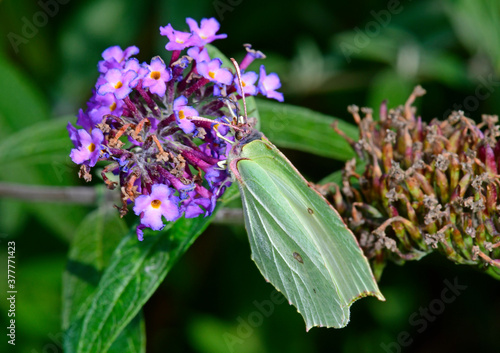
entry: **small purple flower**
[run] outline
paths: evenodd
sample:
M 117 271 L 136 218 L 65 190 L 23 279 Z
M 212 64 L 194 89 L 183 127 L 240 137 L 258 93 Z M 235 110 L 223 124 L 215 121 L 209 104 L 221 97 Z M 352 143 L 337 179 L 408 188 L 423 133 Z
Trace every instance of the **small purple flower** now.
M 147 64 L 143 63 L 142 66 L 136 58 L 133 58 L 128 60 L 126 64 L 123 71 L 125 72 L 130 70 L 134 72 L 138 75 L 135 78 L 130 81 L 129 85 L 131 88 L 135 88 L 139 82 L 139 81 L 144 79 L 148 74 L 149 73 L 149 69 L 147 68 Z
M 123 99 L 129 95 L 132 90 L 129 83 L 137 77 L 137 73 L 131 70 L 125 72 L 117 69 L 110 69 L 105 75 L 106 83 L 98 87 L 98 93 L 102 95 L 109 93 L 113 93 L 117 99 Z
M 254 72 L 250 71 L 245 73 L 241 74 L 241 84 L 243 88 L 243 91 L 245 95 L 256 95 L 258 92 L 258 88 L 254 85 L 258 78 L 258 75 Z M 236 75 L 234 81 L 236 88 L 237 91 L 241 96 L 242 94 L 238 80 L 239 79 Z
M 76 141 L 78 145 L 75 145 L 76 148 L 71 150 L 70 156 L 74 163 L 79 164 L 87 164 L 90 168 L 94 166 L 99 158 L 102 147 L 102 143 L 104 139 L 102 131 L 98 129 L 92 129 L 91 135 L 85 130 L 82 129 L 77 131 Z M 75 133 L 70 130 L 70 136 Z
M 191 18 L 187 18 L 186 22 L 189 26 L 191 31 L 196 36 L 194 40 L 196 42 L 195 46 L 203 46 L 217 39 L 222 39 L 227 38 L 227 34 L 222 34 L 216 35 L 216 32 L 220 29 L 220 25 L 218 21 L 214 18 L 208 18 L 210 19 L 203 18 L 200 23 L 201 26 L 199 27 L 197 22 Z
M 208 62 L 210 61 L 210 57 L 206 48 L 203 48 L 201 51 L 199 47 L 193 47 L 188 49 L 187 54 L 192 58 L 198 63 L 203 61 Z
M 232 84 L 233 76 L 229 70 L 225 68 L 221 68 L 222 62 L 220 59 L 216 58 L 208 62 L 199 62 L 197 68 L 199 73 L 204 77 L 212 82 L 228 85 Z
M 77 125 L 78 125 L 84 128 L 85 130 L 90 131 L 91 131 L 94 126 L 94 125 L 91 118 L 90 117 L 83 109 L 79 109 L 79 111 L 77 115 Z
M 215 83 L 213 87 L 213 95 L 216 97 L 223 97 L 227 96 L 227 91 L 226 86 L 227 85 Z
M 221 196 L 214 193 L 211 197 L 210 200 L 210 204 L 207 208 L 204 216 L 207 217 L 211 215 L 215 209 L 218 196 Z
M 144 70 L 143 66 L 139 63 L 138 59 L 134 58 L 130 58 L 132 59 L 127 60 L 124 66 L 124 70 L 122 71 L 126 72 L 130 70 L 137 73 L 138 75 L 141 70 Z
M 202 197 L 195 197 L 198 196 L 196 192 L 192 191 L 193 192 L 189 192 L 189 200 L 186 200 L 183 205 L 184 215 L 185 218 L 193 218 L 197 217 L 205 212 L 210 206 L 210 199 Z
M 222 136 L 226 136 L 227 134 L 230 130 L 229 126 L 227 125 L 230 120 L 223 116 L 224 117 L 216 118 L 214 119 L 214 123 L 212 126 L 212 128 L 217 130 Z M 216 136 L 217 135 L 214 135 L 214 139 Z M 219 123 L 223 123 L 224 124 L 219 124 Z
M 166 88 L 166 84 L 171 78 L 171 73 L 170 68 L 167 68 L 164 62 L 158 55 L 151 60 L 151 64 L 147 66 L 149 72 L 143 80 L 143 87 L 147 87 L 151 93 L 157 94 L 158 96 L 163 97 L 165 94 Z
M 186 97 L 180 95 L 174 102 L 173 108 L 175 115 L 177 123 L 184 132 L 188 134 L 193 132 L 197 128 L 193 122 L 185 118 L 199 115 L 197 111 L 193 108 L 187 105 L 188 101 Z
M 275 99 L 283 103 L 284 99 L 282 92 L 276 92 L 275 90 L 281 87 L 280 79 L 276 73 L 272 73 L 267 76 L 265 70 L 264 65 L 261 65 L 260 70 L 260 75 L 258 85 L 260 92 L 266 97 Z
M 171 189 L 166 184 L 153 184 L 150 195 L 141 195 L 135 199 L 135 205 L 133 208 L 135 214 L 141 216 L 141 224 L 154 230 L 161 230 L 164 226 L 162 216 L 168 221 L 174 221 L 179 218 L 180 214 L 178 205 L 179 203 L 179 198 L 173 194 Z
M 258 51 L 250 48 L 253 47 L 249 44 L 245 44 L 244 46 L 247 52 L 246 56 L 244 58 L 239 66 L 240 66 L 240 70 L 243 71 L 256 59 L 263 59 L 267 57 L 260 51 Z
M 179 31 L 174 30 L 170 23 L 164 27 L 160 27 L 160 34 L 163 36 L 167 36 L 170 42 L 166 44 L 165 48 L 170 51 L 177 50 L 182 50 L 189 47 L 195 45 L 193 42 L 192 33 L 185 32 Z
M 225 169 L 223 171 L 219 166 L 215 165 L 208 168 L 207 169 L 205 175 L 205 180 L 207 180 L 208 184 L 212 187 L 219 184 L 224 180 L 227 178 L 227 173 Z
M 118 46 L 114 46 L 106 49 L 102 54 L 103 60 L 98 63 L 98 70 L 102 73 L 106 73 L 110 69 L 118 69 L 123 68 L 124 61 L 130 58 L 130 57 L 139 53 L 139 49 L 135 46 L 128 47 L 127 49 L 123 50 Z
M 90 118 L 92 122 L 92 127 L 96 126 L 96 125 L 101 123 L 104 116 L 110 114 L 112 114 L 116 116 L 120 116 L 123 110 L 124 104 L 122 100 L 116 99 L 115 95 L 111 93 L 108 93 L 104 95 L 99 95 L 99 94 L 95 96 L 95 106 L 91 109 L 87 113 Z
M 72 122 L 68 122 L 67 127 L 70 139 L 76 148 L 78 145 L 78 132 L 76 128 L 70 123 Z M 80 111 L 82 111 L 81 108 Z

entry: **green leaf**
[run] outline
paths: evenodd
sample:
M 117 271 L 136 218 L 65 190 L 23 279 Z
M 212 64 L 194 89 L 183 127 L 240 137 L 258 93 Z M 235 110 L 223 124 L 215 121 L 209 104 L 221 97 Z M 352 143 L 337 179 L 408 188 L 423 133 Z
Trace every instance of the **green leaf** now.
M 121 353 L 125 352 L 130 353 L 142 353 L 146 352 L 146 341 L 145 324 L 141 310 L 127 325 L 123 331 L 120 334 L 117 339 L 113 342 L 112 346 L 108 349 L 107 353 Z
M 342 177 L 343 169 L 334 172 L 325 177 L 318 182 L 319 185 L 327 184 L 328 183 L 335 183 L 340 186 L 342 187 Z M 360 174 L 360 175 L 364 173 L 365 167 L 365 162 L 358 160 L 356 162 L 356 173 Z
M 375 117 L 379 116 L 378 111 L 379 107 L 384 100 L 388 100 L 388 106 L 391 107 L 396 106 L 406 101 L 408 97 L 412 92 L 415 85 L 415 82 L 410 79 L 403 77 L 396 72 L 390 69 L 387 69 L 377 74 L 374 78 L 369 95 L 368 104 L 369 107 L 373 107 Z
M 41 122 L 30 126 L 8 137 L 0 142 L 0 163 L 3 165 L 10 163 L 17 163 L 42 164 L 64 163 L 68 158 L 69 152 L 73 146 L 68 136 L 68 132 L 66 126 L 68 120 L 63 118 L 45 122 Z
M 204 218 L 200 217 L 191 219 L 182 218 L 175 222 L 169 222 L 161 232 L 146 231 L 144 241 L 139 242 L 134 230 L 130 232 L 116 248 L 96 290 L 89 300 L 90 304 L 85 313 L 71 324 L 66 333 L 64 346 L 66 351 L 75 353 L 106 352 L 111 344 L 124 328 L 135 316 L 161 283 L 172 267 L 208 225 L 214 216 L 215 212 L 211 217 Z
M 0 58 L 0 96 L 4 98 L 0 100 L 0 138 L 4 138 L 11 133 L 22 129 L 36 122 L 44 121 L 48 119 L 48 108 L 41 95 L 31 83 L 14 65 L 7 61 Z
M 63 276 L 63 298 L 62 329 L 67 329 L 71 321 L 78 317 L 79 312 L 83 314 L 90 304 L 89 300 L 96 289 L 104 269 L 108 265 L 111 254 L 127 231 L 126 223 L 119 217 L 119 213 L 108 205 L 103 205 L 88 215 L 82 222 L 77 231 L 69 252 L 66 270 Z M 138 313 L 134 319 L 129 323 L 122 333 L 114 342 L 109 352 L 145 352 L 145 342 L 144 324 L 142 314 Z
M 348 143 L 340 136 L 335 132 L 331 126 L 334 121 L 336 121 L 340 130 L 344 131 L 349 137 L 356 139 L 358 135 L 357 127 L 342 120 L 338 119 L 301 107 L 263 100 L 258 99 L 257 104 L 261 118 L 261 131 L 277 146 L 299 150 L 339 160 L 346 160 L 354 157 L 354 153 Z
M 0 59 L 0 94 L 8 99 L 2 99 L 0 103 L 0 160 L 5 168 L 0 169 L 0 180 L 7 182 L 23 183 L 34 185 L 67 185 L 74 181 L 70 171 L 76 175 L 76 169 L 72 170 L 68 165 L 70 145 L 69 138 L 64 141 L 64 120 L 54 121 L 48 120 L 48 109 L 36 88 L 13 65 L 4 60 Z M 52 204 L 50 208 L 42 204 L 30 202 L 23 202 L 21 206 L 14 206 L 13 201 L 6 200 L 3 206 L 7 208 L 14 207 L 30 212 L 57 234 L 66 239 L 70 238 L 74 230 L 84 214 L 83 207 Z M 15 228 L 19 225 L 11 223 L 7 226 Z
M 334 172 L 320 180 L 318 183 L 320 185 L 328 183 L 334 183 L 340 186 L 342 185 L 342 170 L 337 170 L 339 171 Z
M 77 230 L 69 251 L 67 267 L 63 277 L 63 300 L 62 323 L 63 329 L 67 329 L 70 322 L 78 316 L 78 311 L 81 311 L 84 304 L 96 289 L 105 267 L 108 265 L 110 256 L 124 235 L 128 231 L 125 223 L 119 216 L 117 210 L 108 205 L 104 205 L 89 214 L 82 222 Z
M 341 328 L 348 324 L 350 314 L 349 309 L 353 302 L 360 298 L 371 295 L 383 300 L 367 260 L 352 233 L 329 203 L 302 177 L 281 152 L 266 139 L 261 137 L 241 146 L 241 154 L 232 154 L 227 162 L 238 161 L 236 167 L 239 173 L 236 177 L 239 186 L 245 213 L 245 222 L 252 251 L 252 257 L 265 279 L 270 282 L 294 305 L 305 320 L 307 330 L 316 326 L 321 326 Z
M 464 0 L 444 1 L 444 8 L 455 30 L 457 36 L 474 56 L 479 52 L 486 53 L 490 58 L 497 73 L 500 73 L 500 49 L 498 45 L 500 38 L 498 30 L 500 26 L 500 19 L 498 15 L 500 11 L 500 3 L 495 0 L 472 1 Z

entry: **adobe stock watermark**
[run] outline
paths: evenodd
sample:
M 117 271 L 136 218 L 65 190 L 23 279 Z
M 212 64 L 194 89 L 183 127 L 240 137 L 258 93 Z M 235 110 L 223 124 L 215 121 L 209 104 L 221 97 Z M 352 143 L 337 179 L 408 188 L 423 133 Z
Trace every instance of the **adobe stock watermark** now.
M 458 278 L 454 277 L 453 283 L 446 279 L 444 282 L 445 287 L 441 292 L 440 297 L 432 300 L 426 307 L 421 307 L 410 315 L 408 321 L 411 327 L 416 327 L 417 333 L 421 334 L 426 330 L 429 324 L 435 321 L 437 317 L 443 313 L 447 304 L 453 303 L 461 293 L 469 287 L 469 286 L 458 283 Z M 408 331 L 401 331 L 398 335 L 396 341 L 387 343 L 383 342 L 380 345 L 384 352 L 389 353 L 402 353 L 402 347 L 407 347 L 411 345 L 414 339 Z
M 350 63 L 352 54 L 357 54 L 367 47 L 372 39 L 380 34 L 382 28 L 384 28 L 388 26 L 392 20 L 393 16 L 399 14 L 404 8 L 400 0 L 388 0 L 386 9 L 379 10 L 378 12 L 373 10 L 369 12 L 373 19 L 365 24 L 363 29 L 357 27 L 353 28 L 356 33 L 351 44 L 346 41 L 342 41 L 340 44 L 340 48 L 347 62 Z M 406 0 L 411 2 L 413 0 Z
M 240 5 L 243 1 L 244 0 L 216 0 L 212 3 L 217 15 L 218 19 L 221 21 L 225 20 L 224 19 L 224 13 L 228 12 L 233 12 L 236 7 Z
M 276 306 L 286 302 L 286 298 L 281 293 L 274 289 L 269 296 L 271 297 L 260 302 L 254 299 L 253 304 L 256 309 L 255 309 L 244 318 L 240 316 L 236 319 L 238 323 L 236 331 L 236 335 L 226 332 L 223 335 L 224 341 L 230 352 L 234 352 L 237 351 L 236 347 L 244 343 L 253 333 L 254 329 L 262 325 L 264 321 L 264 318 L 270 317 L 274 312 Z
M 21 34 L 10 32 L 6 35 L 16 54 L 19 52 L 19 45 L 29 43 L 29 40 L 36 36 L 41 28 L 47 25 L 50 17 L 51 18 L 55 17 L 58 13 L 61 5 L 67 4 L 70 0 L 39 0 L 37 3 L 41 9 L 33 14 L 30 19 L 25 16 L 21 18 L 23 25 L 21 30 Z
M 465 112 L 472 113 L 479 109 L 480 103 L 490 98 L 493 93 L 500 85 L 500 81 L 495 78 L 494 74 L 490 74 L 487 78 L 480 76 L 478 78 L 479 83 L 476 87 L 473 95 L 469 95 L 463 100 L 461 104 L 454 103 L 452 108 L 445 111 L 443 115 L 443 119 L 447 118 L 451 115 L 452 111 L 457 111 L 461 110 Z

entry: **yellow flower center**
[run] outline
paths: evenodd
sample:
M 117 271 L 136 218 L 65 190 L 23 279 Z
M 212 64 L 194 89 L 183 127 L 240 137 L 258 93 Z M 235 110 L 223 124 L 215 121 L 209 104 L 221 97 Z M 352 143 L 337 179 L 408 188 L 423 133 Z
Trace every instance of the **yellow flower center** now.
M 158 209 L 161 205 L 161 201 L 159 200 L 155 200 L 151 201 L 151 206 L 156 209 Z
M 150 77 L 151 75 L 151 78 L 156 80 L 160 79 L 161 75 L 159 71 L 152 71 Z
M 208 74 L 210 78 L 214 79 L 215 77 L 215 73 L 211 71 L 210 70 Z
M 183 110 L 180 110 L 178 114 L 179 115 L 179 119 L 184 119 L 186 117 Z
M 184 41 L 178 38 L 176 40 L 177 43 L 182 44 L 184 43 Z
M 94 152 L 96 148 L 95 144 L 94 143 L 90 143 L 88 147 L 87 147 L 90 152 Z
M 110 106 L 110 108 L 109 106 L 111 112 L 112 112 L 116 109 L 117 105 L 116 102 L 113 102 Z
M 123 85 L 121 81 L 118 81 L 115 86 L 115 89 L 118 89 L 122 87 Z
M 245 87 L 246 85 L 247 84 L 243 81 L 241 81 L 242 85 L 242 87 Z

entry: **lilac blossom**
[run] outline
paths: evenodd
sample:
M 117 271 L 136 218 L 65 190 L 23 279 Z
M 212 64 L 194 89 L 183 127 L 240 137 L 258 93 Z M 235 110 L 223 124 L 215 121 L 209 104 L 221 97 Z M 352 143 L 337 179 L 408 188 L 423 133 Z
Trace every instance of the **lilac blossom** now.
M 74 163 L 79 164 L 84 163 L 90 167 L 94 166 L 99 158 L 102 147 L 101 145 L 104 139 L 102 131 L 98 129 L 93 129 L 90 135 L 86 130 L 81 130 L 77 131 L 76 142 L 75 146 L 76 148 L 71 150 L 70 156 Z
M 188 24 L 191 31 L 195 36 L 194 41 L 196 46 L 203 46 L 217 39 L 223 39 L 227 37 L 226 33 L 217 35 L 216 32 L 220 29 L 220 25 L 218 21 L 214 18 L 207 19 L 203 18 L 200 23 L 200 27 L 195 20 L 191 18 L 187 18 L 186 23 Z
M 160 33 L 162 36 L 166 36 L 169 40 L 165 47 L 168 51 L 178 50 L 182 50 L 190 47 L 194 45 L 194 41 L 191 33 L 179 31 L 175 31 L 170 24 L 164 27 L 160 27 Z
M 244 58 L 240 64 L 240 69 L 241 71 L 245 71 L 250 64 L 256 59 L 264 59 L 266 56 L 260 51 L 254 50 L 250 44 L 245 44 L 244 46 L 247 52 L 246 56 Z
M 260 70 L 260 75 L 259 79 L 258 86 L 260 93 L 269 98 L 275 99 L 281 102 L 284 100 L 283 94 L 274 90 L 281 88 L 280 79 L 276 73 L 272 73 L 267 76 L 265 70 L 264 65 L 261 65 Z
M 189 218 L 193 218 L 197 217 L 206 212 L 209 208 L 211 204 L 210 199 L 198 196 L 198 194 L 194 191 L 188 193 L 188 197 L 184 202 L 182 208 L 184 212 L 184 217 Z
M 202 62 L 208 62 L 211 60 L 209 56 L 208 51 L 206 48 L 201 49 L 198 47 L 192 47 L 187 50 L 187 54 L 197 62 L 197 63 Z
M 69 122 L 68 121 L 67 128 L 69 135 L 71 141 L 75 147 L 78 146 L 78 130 Z M 82 111 L 81 108 L 80 111 Z
M 89 106 L 88 116 L 91 120 L 92 126 L 102 123 L 103 117 L 109 114 L 121 115 L 122 110 L 124 104 L 122 100 L 116 99 L 115 95 L 111 93 L 108 93 L 103 95 L 96 95 L 92 106 Z
M 168 221 L 175 221 L 180 215 L 178 204 L 179 204 L 179 198 L 173 194 L 172 190 L 166 184 L 156 184 L 152 186 L 151 194 L 147 195 L 141 195 L 135 199 L 135 205 L 132 209 L 136 215 L 140 215 L 141 220 L 141 224 L 154 230 L 159 230 L 163 228 L 164 224 L 162 218 L 163 216 Z
M 243 88 L 243 93 L 246 95 L 256 95 L 258 92 L 258 88 L 254 85 L 258 78 L 258 75 L 254 72 L 249 71 L 241 74 L 241 85 Z M 240 88 L 238 77 L 236 76 L 234 80 L 234 83 L 236 87 L 238 94 L 243 95 Z
M 217 83 L 228 85 L 232 84 L 233 76 L 229 70 L 225 68 L 221 68 L 222 62 L 220 59 L 216 58 L 208 62 L 199 62 L 197 68 L 199 73 L 205 78 L 212 82 Z
M 87 113 L 87 112 L 82 109 L 79 109 L 77 116 L 77 125 L 78 125 L 84 128 L 85 130 L 90 131 L 91 131 L 93 126 L 94 126 L 91 119 Z
M 119 69 L 123 68 L 124 62 L 132 56 L 139 54 L 139 49 L 135 46 L 128 47 L 127 49 L 123 50 L 118 46 L 114 46 L 105 50 L 102 54 L 104 60 L 99 62 L 98 65 L 99 72 L 106 73 L 110 69 Z
M 145 73 L 146 75 L 148 71 L 136 58 L 132 58 L 128 60 L 127 60 L 124 66 L 123 71 L 125 71 L 123 72 L 132 71 L 136 73 L 140 76 L 145 76 Z
M 180 96 L 174 101 L 173 108 L 177 123 L 184 132 L 188 134 L 193 132 L 196 127 L 194 123 L 186 118 L 189 117 L 198 116 L 198 112 L 193 108 L 187 105 L 188 101 L 186 97 Z
M 217 34 L 220 24 L 213 19 L 202 19 L 200 25 L 192 19 L 186 19 L 191 32 L 176 31 L 170 24 L 160 28 L 160 34 L 169 38 L 166 46 L 169 62 L 156 55 L 148 64 L 133 57 L 139 51 L 135 46 L 123 50 L 117 46 L 106 49 L 98 65 L 99 75 L 86 109 L 80 109 L 77 115 L 78 129 L 69 123 L 67 127 L 69 136 L 75 147 L 70 154 L 73 162 L 80 165 L 79 175 L 86 180 L 91 180 L 90 170 L 98 160 L 109 162 L 100 173 L 108 189 L 118 188 L 121 194 L 122 203 L 120 214 L 125 215 L 131 202 L 135 213 L 140 216 L 140 223 L 136 229 L 137 236 L 142 241 L 144 228 L 162 229 L 165 221 L 174 221 L 182 216 L 188 218 L 211 215 L 215 208 L 217 201 L 231 183 L 229 170 L 223 164 L 236 140 L 236 129 L 231 126 L 232 116 L 241 113 L 224 102 L 236 102 L 241 95 L 254 95 L 259 92 L 270 98 L 283 99 L 281 93 L 275 91 L 280 85 L 276 74 L 267 75 L 262 68 L 257 90 L 257 73 L 243 71 L 251 61 L 264 55 L 247 47 L 247 57 L 243 60 L 241 80 L 242 92 L 230 69 L 222 68 L 222 61 L 218 58 L 211 58 L 205 45 L 216 39 L 225 38 L 225 34 Z M 109 174 L 117 175 L 118 185 L 107 178 Z
M 163 97 L 165 93 L 166 89 L 166 84 L 171 78 L 171 72 L 170 68 L 166 68 L 166 65 L 160 57 L 156 56 L 151 60 L 151 64 L 146 67 L 149 71 L 145 78 L 143 80 L 143 87 L 147 87 L 151 93 L 157 94 L 159 97 Z
M 122 99 L 128 96 L 132 90 L 129 83 L 137 77 L 137 73 L 131 70 L 124 72 L 120 70 L 116 69 L 110 69 L 104 76 L 106 83 L 98 87 L 98 93 L 102 95 L 109 93 L 113 93 L 117 99 Z

